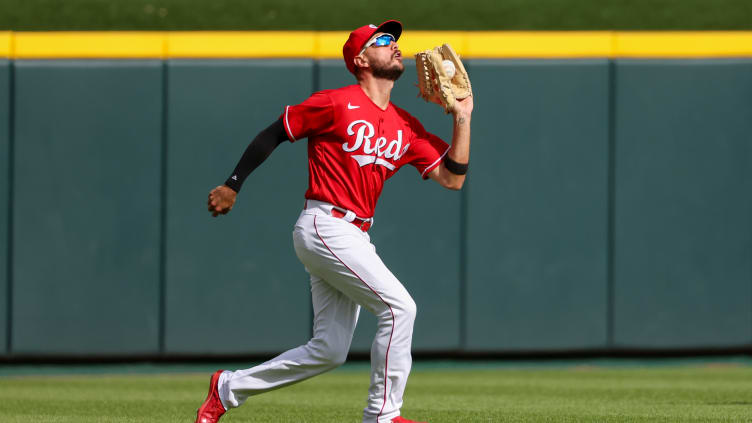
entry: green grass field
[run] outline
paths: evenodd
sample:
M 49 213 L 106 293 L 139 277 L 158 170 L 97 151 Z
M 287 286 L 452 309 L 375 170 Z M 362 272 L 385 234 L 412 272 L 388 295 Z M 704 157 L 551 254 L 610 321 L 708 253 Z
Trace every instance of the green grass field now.
M 405 397 L 403 413 L 406 417 L 425 419 L 432 423 L 451 422 L 737 422 L 752 421 L 752 368 L 746 363 L 690 363 L 675 365 L 596 365 L 584 364 L 519 366 L 515 364 L 457 365 L 416 364 Z M 68 422 L 192 422 L 197 408 L 205 396 L 209 371 L 199 373 L 109 374 L 68 375 L 58 374 L 18 375 L 0 370 L 0 412 L 0 421 L 5 423 Z M 225 415 L 222 422 L 275 422 L 308 423 L 359 422 L 368 383 L 368 366 L 356 363 L 296 385 L 252 398 L 244 406 Z

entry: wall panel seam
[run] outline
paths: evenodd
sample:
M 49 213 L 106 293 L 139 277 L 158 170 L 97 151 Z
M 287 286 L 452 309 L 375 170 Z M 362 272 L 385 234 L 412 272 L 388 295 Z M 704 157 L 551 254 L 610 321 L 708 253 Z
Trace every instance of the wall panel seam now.
M 6 274 L 6 351 L 9 356 L 12 352 L 12 345 L 13 289 L 13 209 L 14 187 L 14 168 L 15 146 L 14 138 L 15 126 L 15 63 L 11 60 L 9 64 L 8 93 L 8 105 L 9 109 L 8 116 L 8 155 L 7 159 L 8 163 L 7 184 L 8 184 L 7 211 L 7 233 Z
M 468 190 L 471 189 L 471 177 L 467 176 L 464 187 L 460 192 L 459 229 L 459 267 L 458 271 L 459 283 L 459 335 L 459 351 L 467 351 L 467 333 L 468 309 L 467 305 L 468 297 L 468 212 L 469 205 L 468 203 L 469 195 Z M 465 60 L 464 65 L 468 73 L 472 75 L 472 65 Z
M 606 319 L 607 325 L 606 330 L 607 336 L 606 340 L 607 348 L 614 349 L 614 324 L 615 312 L 614 308 L 615 296 L 614 266 L 615 254 L 615 189 L 616 185 L 615 178 L 616 154 L 615 150 L 616 146 L 616 65 L 613 59 L 608 61 L 608 126 L 607 167 L 607 233 L 606 246 L 607 256 L 606 281 L 607 287 L 606 310 L 607 314 Z
M 161 92 L 162 105 L 161 112 L 161 133 L 160 139 L 161 143 L 160 172 L 160 216 L 159 220 L 160 224 L 159 235 L 159 266 L 158 333 L 158 348 L 159 354 L 164 355 L 166 351 L 166 318 L 167 314 L 166 307 L 166 278 L 167 232 L 166 228 L 167 222 L 167 184 L 168 172 L 167 168 L 168 162 L 167 156 L 168 146 L 168 97 L 169 93 L 168 82 L 169 81 L 168 74 L 169 67 L 167 61 L 163 59 L 161 69 L 161 79 L 162 83 Z
M 459 268 L 458 270 L 459 284 L 459 351 L 467 351 L 467 317 L 468 309 L 467 305 L 468 297 L 468 209 L 468 191 L 471 187 L 471 182 L 469 177 L 465 183 L 464 189 L 460 192 L 460 203 L 459 242 Z

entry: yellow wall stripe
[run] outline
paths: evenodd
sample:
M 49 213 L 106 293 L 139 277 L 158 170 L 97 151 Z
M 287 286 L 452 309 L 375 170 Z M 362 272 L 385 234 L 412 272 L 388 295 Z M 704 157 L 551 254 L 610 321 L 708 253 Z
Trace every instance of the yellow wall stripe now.
M 324 32 L 318 32 L 316 42 L 316 58 L 342 58 L 342 49 L 349 36 L 349 31 L 326 31 Z
M 348 36 L 348 31 L 235 31 L 117 32 L 92 31 L 88 32 L 0 32 L 0 57 L 18 59 L 49 58 L 325 58 L 341 58 L 342 47 Z M 410 56 L 417 52 L 446 42 L 452 45 L 464 58 L 501 58 L 658 57 L 676 58 L 683 57 L 752 57 L 752 31 L 659 32 L 561 31 L 540 32 L 530 31 L 405 31 L 399 42 L 405 56 Z
M 14 58 L 20 59 L 43 58 L 165 58 L 165 37 L 163 32 L 14 32 Z
M 232 58 L 237 57 L 246 58 L 250 57 L 271 58 L 298 57 L 316 57 L 315 32 L 272 31 L 256 32 L 231 32 L 219 31 L 217 32 L 172 32 L 166 33 L 167 43 L 167 56 L 171 58 L 189 58 L 193 57 L 206 58 Z
M 653 32 L 615 33 L 615 47 L 614 56 L 623 57 L 719 57 L 752 56 L 752 32 Z
M 6 58 L 13 57 L 12 44 L 12 33 L 8 31 L 0 31 L 0 58 Z
M 477 32 L 468 34 L 466 57 L 487 58 L 534 57 L 554 58 L 565 57 L 609 57 L 613 56 L 612 47 L 612 39 L 613 33 L 607 32 Z
M 416 53 L 446 43 L 451 45 L 458 53 L 464 57 L 469 57 L 467 54 L 467 44 L 469 40 L 467 33 L 448 31 L 444 32 L 418 31 L 405 31 L 398 42 L 405 57 L 411 57 Z

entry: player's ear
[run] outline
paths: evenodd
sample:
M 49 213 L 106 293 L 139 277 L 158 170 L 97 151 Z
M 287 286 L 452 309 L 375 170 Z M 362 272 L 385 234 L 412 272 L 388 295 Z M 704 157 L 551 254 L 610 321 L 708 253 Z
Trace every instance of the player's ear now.
M 356 56 L 352 59 L 356 67 L 363 68 L 369 67 L 369 65 L 367 59 L 361 54 Z

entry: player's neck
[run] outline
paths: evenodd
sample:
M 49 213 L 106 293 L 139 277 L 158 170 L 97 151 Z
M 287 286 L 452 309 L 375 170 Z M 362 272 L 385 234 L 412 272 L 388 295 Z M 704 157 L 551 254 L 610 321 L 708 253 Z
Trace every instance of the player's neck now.
M 388 107 L 390 100 L 390 94 L 394 85 L 394 81 L 380 78 L 374 78 L 374 77 L 369 76 L 360 80 L 359 84 L 365 93 L 371 100 L 375 104 L 384 111 Z

